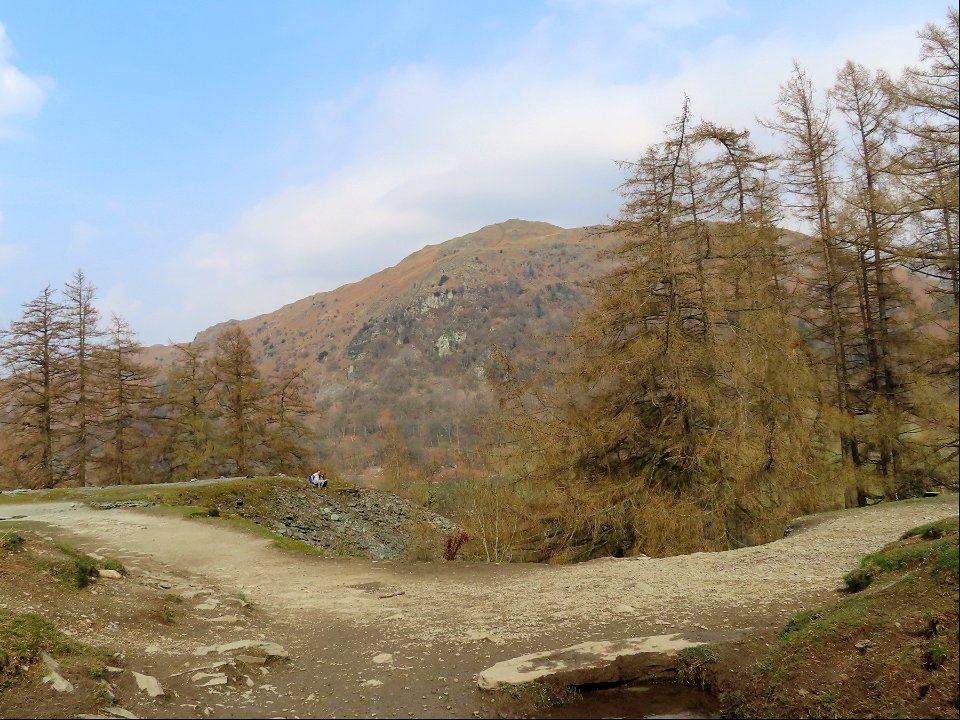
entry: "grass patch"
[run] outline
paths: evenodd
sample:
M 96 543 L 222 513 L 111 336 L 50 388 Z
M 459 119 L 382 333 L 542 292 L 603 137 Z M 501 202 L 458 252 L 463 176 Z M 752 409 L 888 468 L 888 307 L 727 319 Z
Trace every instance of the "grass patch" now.
M 937 574 L 944 573 L 956 577 L 960 571 L 960 559 L 957 540 L 958 530 L 958 518 L 948 518 L 913 528 L 902 535 L 900 542 L 892 544 L 880 551 L 864 557 L 857 568 L 843 577 L 849 592 L 859 592 L 869 587 L 874 580 L 883 575 L 913 568 L 922 565 L 929 566 L 932 573 Z
M 903 540 L 913 537 L 924 536 L 928 539 L 937 539 L 945 534 L 952 532 L 957 532 L 960 522 L 960 518 L 955 517 L 942 519 L 913 528 L 905 532 L 900 538 Z
M 709 669 L 719 658 L 719 650 L 713 645 L 702 645 L 681 650 L 678 654 L 677 663 L 677 679 L 679 683 L 703 689 L 707 689 L 710 684 L 710 674 Z
M 12 531 L 6 531 L 0 535 L 0 551 L 10 553 L 18 551 L 22 549 L 25 541 L 21 535 Z
M 143 509 L 147 511 L 163 514 L 172 514 L 192 520 L 209 521 L 226 524 L 244 532 L 271 540 L 273 546 L 284 551 L 305 555 L 324 556 L 328 555 L 325 551 L 306 542 L 280 535 L 272 531 L 268 528 L 247 518 L 232 513 L 218 512 L 212 515 L 207 507 L 195 505 L 179 505 L 171 504 Z
M 725 717 L 955 717 L 958 680 L 958 623 L 957 520 L 953 518 L 913 528 L 902 539 L 864 557 L 857 569 L 846 577 L 848 587 L 858 587 L 860 591 L 828 605 L 807 609 L 791 617 L 778 637 L 762 649 L 759 644 L 751 666 L 723 679 L 721 714 Z
M 121 561 L 111 558 L 106 558 L 98 560 L 65 543 L 59 542 L 53 544 L 60 557 L 53 557 L 28 553 L 28 559 L 34 565 L 50 575 L 61 585 L 70 589 L 81 589 L 86 587 L 97 577 L 99 569 L 109 569 L 114 570 L 122 574 L 126 574 L 126 569 Z
M 88 658 L 103 662 L 108 659 L 109 653 L 83 644 L 68 638 L 54 626 L 39 615 L 16 613 L 0 609 L 0 673 L 13 673 L 18 671 L 19 666 L 31 664 L 43 650 L 54 656 L 68 655 Z

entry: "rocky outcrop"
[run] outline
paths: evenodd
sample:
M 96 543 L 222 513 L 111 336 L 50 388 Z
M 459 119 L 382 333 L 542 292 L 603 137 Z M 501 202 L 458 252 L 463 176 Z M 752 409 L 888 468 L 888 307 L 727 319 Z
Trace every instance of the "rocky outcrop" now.
M 404 499 L 381 491 L 363 488 L 331 489 L 313 489 L 304 480 L 303 487 L 276 486 L 270 507 L 241 505 L 237 507 L 219 509 L 238 514 L 260 524 L 281 535 L 309 543 L 333 555 L 360 556 L 375 559 L 397 560 L 404 557 L 413 535 L 418 532 L 434 532 L 440 537 L 454 530 L 452 522 Z M 438 554 L 443 542 L 437 542 Z

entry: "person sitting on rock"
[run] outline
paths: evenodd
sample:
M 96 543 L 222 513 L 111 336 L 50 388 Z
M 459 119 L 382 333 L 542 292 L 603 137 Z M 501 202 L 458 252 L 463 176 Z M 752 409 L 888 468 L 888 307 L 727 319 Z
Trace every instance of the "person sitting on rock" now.
M 317 488 L 326 488 L 328 484 L 328 480 L 324 473 L 319 473 Z
M 308 483 L 312 486 L 316 487 L 320 487 L 320 483 L 321 473 L 318 471 L 313 473 L 309 476 Z

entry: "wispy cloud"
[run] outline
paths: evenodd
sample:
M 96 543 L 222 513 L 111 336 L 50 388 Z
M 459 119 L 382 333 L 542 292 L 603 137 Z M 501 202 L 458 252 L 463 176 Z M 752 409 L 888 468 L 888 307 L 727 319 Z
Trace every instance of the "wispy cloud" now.
M 14 120 L 18 118 L 35 116 L 40 110 L 53 86 L 53 81 L 46 76 L 29 76 L 12 63 L 13 47 L 7 35 L 5 26 L 0 22 L 0 138 L 15 136 L 17 132 Z
M 430 65 L 396 66 L 339 100 L 325 101 L 317 111 L 321 127 L 337 127 L 338 150 L 348 159 L 335 171 L 315 182 L 284 188 L 260 200 L 228 227 L 197 236 L 171 267 L 168 281 L 178 286 L 195 330 L 224 319 L 268 312 L 286 302 L 363 277 L 423 246 L 514 216 L 569 226 L 602 222 L 617 211 L 620 174 L 613 161 L 634 158 L 644 146 L 659 139 L 663 125 L 678 112 L 684 92 L 691 97 L 695 114 L 726 124 L 752 128 L 756 115 L 771 116 L 779 84 L 787 78 L 794 57 L 807 65 L 816 83 L 825 88 L 847 56 L 894 71 L 915 60 L 914 27 L 857 28 L 818 43 L 792 37 L 788 30 L 755 41 L 722 36 L 677 58 L 668 73 L 644 74 L 639 67 L 635 80 L 625 81 L 609 67 L 623 67 L 640 52 L 622 37 L 633 31 L 625 25 L 618 43 L 604 41 L 605 51 L 583 50 L 575 69 L 561 57 L 560 39 L 570 30 L 545 17 L 512 56 L 492 67 L 457 72 Z M 680 3 L 663 16 L 656 3 L 639 2 L 640 7 L 664 29 L 684 27 L 728 10 L 724 2 Z

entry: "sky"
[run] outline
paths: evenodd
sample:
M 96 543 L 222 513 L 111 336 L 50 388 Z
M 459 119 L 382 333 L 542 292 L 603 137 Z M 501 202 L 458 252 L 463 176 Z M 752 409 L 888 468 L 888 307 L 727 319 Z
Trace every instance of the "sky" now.
M 602 223 L 617 215 L 624 176 L 616 161 L 636 159 L 678 112 L 687 93 L 695 117 L 751 130 L 759 146 L 774 144 L 755 119 L 772 117 L 779 85 L 788 78 L 794 58 L 807 68 L 817 88 L 827 88 L 847 58 L 894 74 L 919 60 L 916 34 L 926 22 L 944 23 L 949 4 L 919 0 L 507 0 L 357 0 L 169 0 L 164 2 L 0 0 L 0 330 L 47 286 L 61 288 L 79 267 L 95 284 L 101 313 L 123 315 L 145 344 L 188 341 L 211 324 L 268 313 L 289 302 L 367 277 L 419 249 L 514 217 L 569 227 Z

